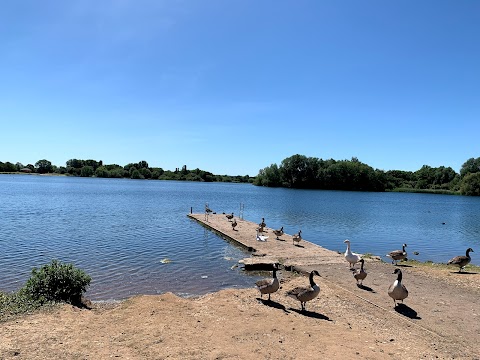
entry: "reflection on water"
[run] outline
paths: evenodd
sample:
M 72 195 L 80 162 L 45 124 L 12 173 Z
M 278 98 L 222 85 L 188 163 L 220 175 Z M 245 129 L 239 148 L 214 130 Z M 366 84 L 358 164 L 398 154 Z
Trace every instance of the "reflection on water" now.
M 33 267 L 38 267 L 55 258 L 65 262 L 72 262 L 92 276 L 93 280 L 87 295 L 94 300 L 121 299 L 137 294 L 155 294 L 170 291 L 186 296 L 205 293 L 228 287 L 252 287 L 259 274 L 247 275 L 236 265 L 239 259 L 249 256 L 245 251 L 225 241 L 186 216 L 192 206 L 194 212 L 202 212 L 206 201 L 214 211 L 239 214 L 240 204 L 245 205 L 244 218 L 257 223 L 264 217 L 268 227 L 277 228 L 284 226 L 285 233 L 292 234 L 301 229 L 305 239 L 334 250 L 344 251 L 343 239 L 351 239 L 353 251 L 383 256 L 389 251 L 401 248 L 402 243 L 407 243 L 409 254 L 418 251 L 419 255 L 410 258 L 443 262 L 456 255 L 463 254 L 468 247 L 480 248 L 480 199 L 471 197 L 396 193 L 372 193 L 272 189 L 243 184 L 209 183 L 56 177 L 0 175 L 0 264 L 0 290 L 13 291 L 22 286 Z M 472 264 L 480 264 L 480 257 L 473 254 Z

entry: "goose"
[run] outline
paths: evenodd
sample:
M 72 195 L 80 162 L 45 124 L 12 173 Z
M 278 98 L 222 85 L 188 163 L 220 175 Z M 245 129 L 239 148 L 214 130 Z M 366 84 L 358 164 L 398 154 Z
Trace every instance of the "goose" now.
M 262 222 L 260 224 L 259 222 L 259 227 L 264 228 L 266 227 L 266 225 L 264 221 L 264 218 L 262 218 Z
M 280 229 L 274 230 L 273 229 L 273 233 L 276 235 L 276 239 L 279 240 L 279 236 L 282 236 L 284 234 L 283 229 L 283 225 Z
M 468 248 L 466 251 L 466 255 L 464 256 L 457 256 L 448 261 L 447 265 L 454 265 L 459 266 L 459 272 L 461 272 L 464 267 L 471 261 L 470 252 L 474 252 L 472 248 Z
M 396 268 L 393 274 L 398 274 L 396 279 L 393 284 L 389 287 L 388 291 L 388 295 L 392 298 L 394 302 L 394 306 L 398 305 L 397 304 L 396 301 L 402 301 L 402 304 L 404 299 L 408 297 L 408 291 L 404 285 L 402 283 L 402 273 L 401 269 Z
M 276 263 L 273 268 L 273 277 L 271 278 L 264 279 L 260 280 L 255 283 L 257 287 L 261 294 L 261 298 L 263 299 L 263 294 L 268 294 L 268 301 L 270 301 L 270 294 L 276 292 L 279 288 L 279 281 L 276 275 L 278 268 Z
M 356 270 L 353 275 L 357 282 L 357 286 L 360 285 L 364 284 L 363 283 L 363 280 L 367 277 L 367 273 L 364 269 L 364 259 L 360 259 L 361 267 L 359 270 Z M 359 283 L 360 280 L 360 284 Z
M 227 214 L 226 217 L 228 220 L 229 221 L 231 221 L 231 218 L 232 220 L 234 215 L 233 211 L 231 214 Z
M 394 264 L 394 261 L 396 266 L 399 260 L 405 260 L 407 257 L 407 253 L 405 250 L 405 249 L 407 246 L 408 245 L 404 244 L 403 243 L 402 250 L 396 250 L 389 252 L 386 256 L 392 259 L 392 264 Z
M 347 248 L 345 254 L 344 253 L 345 258 L 350 265 L 350 269 L 354 268 L 354 264 L 360 261 L 361 257 L 360 255 L 356 253 L 352 253 L 350 247 L 350 240 L 347 239 L 343 242 L 347 244 Z
M 259 241 L 267 241 L 268 237 L 269 236 L 260 235 L 258 230 L 257 228 L 256 236 L 256 240 Z
M 298 230 L 300 231 L 292 236 L 293 243 L 295 246 L 295 242 L 299 243 L 302 239 L 301 234 L 302 230 Z
M 320 287 L 314 282 L 313 277 L 315 275 L 319 276 L 319 272 L 317 270 L 313 270 L 309 276 L 310 287 L 297 287 L 287 292 L 287 296 L 291 297 L 301 302 L 302 311 L 306 310 L 305 309 L 306 302 L 312 300 L 317 297 L 320 291 Z
M 232 224 L 232 228 L 235 232 L 235 228 L 237 225 L 237 223 L 235 218 L 234 217 L 232 222 L 231 226 Z

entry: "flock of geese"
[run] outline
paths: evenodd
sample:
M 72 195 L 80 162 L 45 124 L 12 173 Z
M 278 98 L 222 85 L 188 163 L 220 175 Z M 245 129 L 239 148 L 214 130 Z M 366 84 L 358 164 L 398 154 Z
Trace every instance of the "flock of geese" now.
M 315 299 L 320 292 L 320 288 L 314 281 L 314 275 L 320 276 L 318 270 L 313 270 L 309 275 L 309 286 L 303 287 L 297 287 L 286 292 L 287 296 L 291 297 L 300 302 L 302 311 L 306 311 L 306 302 Z M 349 264 L 350 270 L 353 270 L 353 276 L 356 281 L 357 286 L 362 287 L 363 281 L 368 275 L 364 268 L 364 261 L 360 254 L 351 252 L 351 243 L 348 239 L 344 241 L 347 247 L 344 255 L 345 259 Z M 392 272 L 398 276 L 388 288 L 387 293 L 394 301 L 394 307 L 396 307 L 398 301 L 402 301 L 408 297 L 408 291 L 406 287 L 403 283 L 403 275 L 401 269 L 397 268 Z M 263 279 L 256 282 L 256 286 L 260 293 L 262 299 L 264 294 L 268 294 L 268 299 L 270 302 L 270 295 L 279 289 L 279 281 L 277 277 L 278 264 L 274 265 L 272 278 Z M 465 266 L 470 263 L 471 259 L 470 254 L 474 250 L 471 248 L 467 248 L 465 256 L 457 256 L 449 260 L 446 264 L 460 267 L 458 268 L 461 273 Z M 397 265 L 398 261 L 402 261 L 407 259 L 407 252 L 406 250 L 407 244 L 402 244 L 402 250 L 396 250 L 389 252 L 386 256 L 392 259 L 392 264 Z M 293 241 L 298 243 L 301 239 L 301 230 L 293 236 Z M 272 232 L 278 237 L 283 235 L 283 227 Z M 360 263 L 360 269 L 355 269 L 355 263 Z M 263 217 L 260 227 L 265 227 Z M 257 228 L 257 237 L 259 230 Z
M 320 292 L 320 287 L 314 282 L 314 275 L 320 276 L 318 270 L 312 270 L 309 275 L 309 286 L 303 287 L 297 287 L 291 290 L 287 291 L 286 295 L 300 302 L 302 311 L 306 311 L 306 303 L 316 298 Z M 346 245 L 346 249 L 344 256 L 349 265 L 350 270 L 353 272 L 353 276 L 356 281 L 357 286 L 362 287 L 367 274 L 364 268 L 364 260 L 361 255 L 351 251 L 351 241 L 347 239 L 343 241 Z M 395 308 L 397 305 L 397 301 L 402 301 L 408 297 L 408 291 L 403 282 L 403 277 L 402 272 L 398 267 L 392 273 L 398 275 L 387 291 L 388 295 L 393 299 Z M 268 295 L 269 302 L 271 294 L 277 292 L 280 287 L 279 281 L 277 277 L 278 264 L 274 264 L 272 277 L 257 281 L 255 284 L 263 300 L 263 295 Z M 472 248 L 467 248 L 465 256 L 457 256 L 449 260 L 447 264 L 459 267 L 461 273 L 465 266 L 471 262 L 470 252 L 474 252 Z M 392 264 L 397 265 L 398 261 L 402 261 L 406 260 L 408 255 L 406 250 L 407 244 L 403 244 L 401 250 L 394 250 L 385 255 L 392 260 Z M 268 237 L 263 235 L 266 225 L 265 220 L 263 217 L 256 230 L 256 239 L 260 241 L 267 241 Z M 300 231 L 292 236 L 293 245 L 297 245 L 302 240 L 301 229 Z M 231 223 L 234 232 L 237 224 L 233 213 L 224 215 Z M 283 227 L 273 230 L 276 240 L 281 240 L 278 238 L 284 234 Z M 355 269 L 355 263 L 360 263 L 360 269 Z

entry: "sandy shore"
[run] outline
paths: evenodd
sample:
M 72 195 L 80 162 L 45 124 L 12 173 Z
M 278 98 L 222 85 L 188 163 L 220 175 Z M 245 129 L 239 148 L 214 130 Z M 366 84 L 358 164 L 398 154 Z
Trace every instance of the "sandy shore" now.
M 480 273 L 458 274 L 451 269 L 437 269 L 425 266 L 403 267 L 405 283 L 411 293 L 404 305 L 395 310 L 386 290 L 395 277 L 392 273 L 395 266 L 379 262 L 368 262 L 367 267 L 368 275 L 363 289 L 357 287 L 346 264 L 315 266 L 322 276 L 315 278 L 322 288 L 319 297 L 308 303 L 306 312 L 300 312 L 300 303 L 284 295 L 287 290 L 308 283 L 307 277 L 284 271 L 280 272 L 281 289 L 272 296 L 272 302 L 261 300 L 256 288 L 225 290 L 196 298 L 184 299 L 169 293 L 156 296 L 140 296 L 115 304 L 94 304 L 92 311 L 63 305 L 53 310 L 26 316 L 0 324 L 0 359 L 250 359 L 347 358 L 370 359 L 480 359 Z

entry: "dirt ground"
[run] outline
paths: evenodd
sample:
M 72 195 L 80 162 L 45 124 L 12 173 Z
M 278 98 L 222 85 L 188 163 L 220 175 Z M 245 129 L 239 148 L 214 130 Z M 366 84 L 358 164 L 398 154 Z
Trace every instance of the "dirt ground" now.
M 480 359 L 480 273 L 457 274 L 453 269 L 440 269 L 424 266 L 401 266 L 410 296 L 394 310 L 393 301 L 387 296 L 387 287 L 395 280 L 394 265 L 371 261 L 365 264 L 368 275 L 362 288 L 357 287 L 346 263 L 313 265 L 321 274 L 315 279 L 321 288 L 320 296 L 307 304 L 307 311 L 301 313 L 299 302 L 285 296 L 286 291 L 296 286 L 309 284 L 307 277 L 284 271 L 280 271 L 281 289 L 272 296 L 272 301 L 261 300 L 258 292 L 253 286 L 249 289 L 229 289 L 196 298 L 184 299 L 169 293 L 153 296 L 140 296 L 115 304 L 94 304 L 91 310 L 64 305 L 50 311 L 26 316 L 0 324 L 0 359 L 253 359 L 436 359 Z

